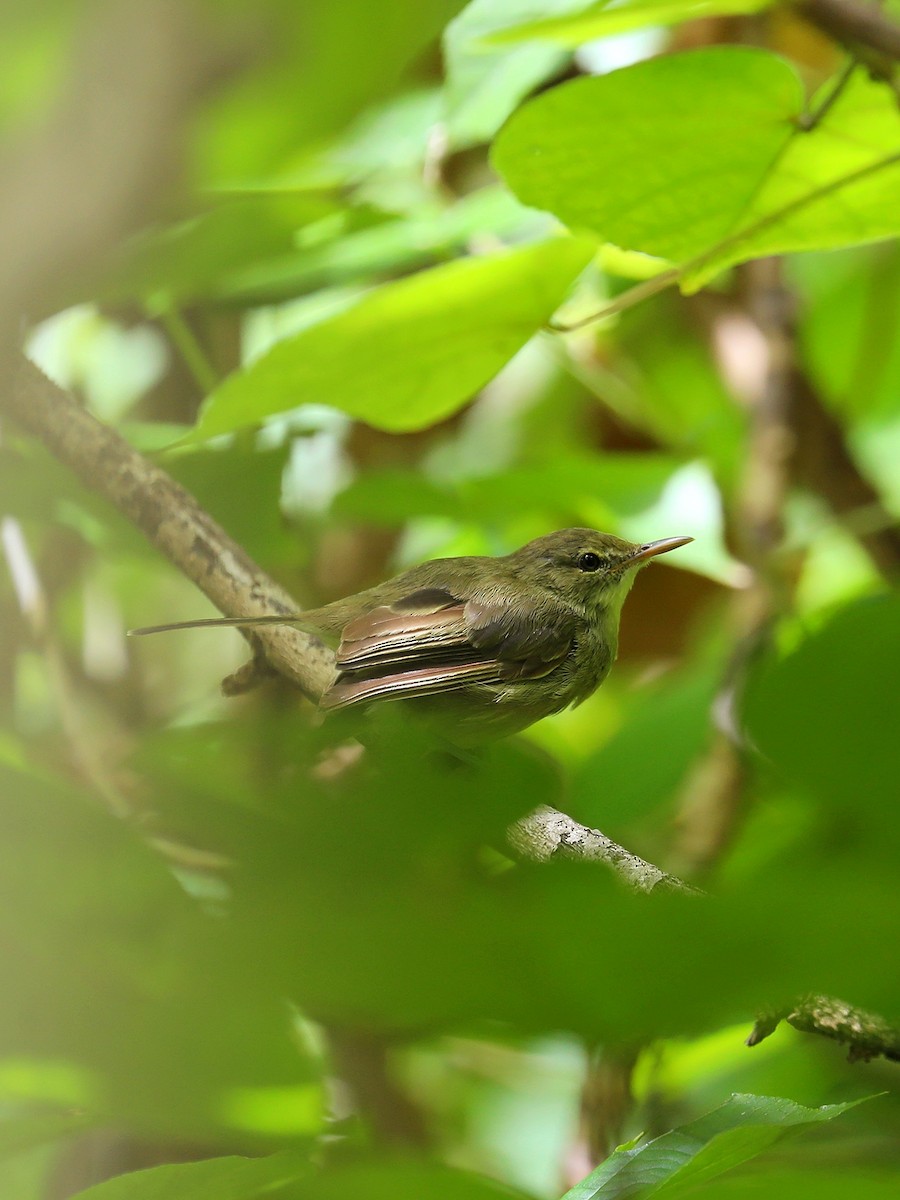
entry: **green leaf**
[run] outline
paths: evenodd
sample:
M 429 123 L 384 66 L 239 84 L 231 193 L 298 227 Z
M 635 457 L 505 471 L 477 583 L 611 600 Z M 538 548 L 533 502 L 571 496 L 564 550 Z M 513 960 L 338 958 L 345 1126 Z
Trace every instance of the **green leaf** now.
M 734 1094 L 718 1108 L 691 1123 L 677 1128 L 645 1144 L 615 1152 L 594 1171 L 566 1194 L 565 1200 L 607 1200 L 635 1195 L 664 1197 L 670 1200 L 754 1157 L 786 1137 L 809 1126 L 832 1120 L 861 1101 L 809 1109 L 786 1099 L 752 1095 Z
M 894 236 L 900 231 L 900 119 L 895 96 L 888 87 L 858 72 L 819 124 L 812 131 L 792 130 L 778 161 L 760 175 L 758 189 L 728 237 L 689 268 L 682 281 L 683 290 L 694 291 L 725 268 L 750 258 L 796 251 L 839 248 Z M 834 85 L 828 84 L 813 98 L 810 108 L 814 113 Z
M 612 836 L 674 796 L 676 789 L 709 740 L 712 704 L 718 680 L 709 671 L 692 677 L 678 676 L 677 685 L 655 691 L 644 688 L 630 718 L 612 738 L 580 766 L 572 782 L 572 814 L 585 825 L 599 825 Z M 642 770 L 635 771 L 635 763 L 643 758 Z
M 294 1185 L 310 1172 L 308 1164 L 293 1154 L 286 1153 L 255 1159 L 233 1156 L 209 1159 L 205 1161 L 166 1165 L 118 1176 L 77 1193 L 73 1200 L 260 1200 L 264 1197 L 298 1197 L 302 1194 Z
M 758 49 L 728 47 L 660 57 L 603 76 L 577 80 L 549 91 L 524 106 L 501 132 L 494 145 L 493 162 L 522 202 L 551 210 L 569 225 L 588 227 L 615 244 L 679 262 L 692 258 L 730 233 L 764 172 L 784 145 L 802 108 L 802 90 L 795 72 L 781 59 Z
M 307 402 L 331 405 L 376 427 L 397 432 L 423 428 L 453 413 L 490 380 L 550 316 L 594 251 L 588 241 L 560 238 L 482 258 L 467 258 L 376 289 L 351 308 L 280 343 L 254 363 L 229 377 L 211 396 L 202 411 L 194 437 L 201 439 L 232 431 Z
M 550 41 L 559 46 L 575 48 L 589 41 L 612 36 L 650 26 L 665 26 L 708 17 L 756 12 L 769 6 L 771 0 L 625 0 L 615 5 L 608 0 L 585 0 L 578 11 L 566 15 L 522 22 L 487 35 L 484 39 L 485 44 L 494 47 L 512 45 L 535 39 Z
M 417 734 L 412 716 L 386 704 L 348 728 L 366 737 L 367 768 L 327 787 L 310 778 L 304 764 L 319 755 L 290 712 L 210 728 L 184 728 L 146 745 L 138 769 L 153 780 L 154 810 L 186 844 L 206 846 L 235 862 L 228 925 L 243 970 L 280 981 L 280 990 L 315 1020 L 413 1032 L 458 1027 L 460 1021 L 498 1020 L 524 1030 L 569 1030 L 603 1040 L 681 1035 L 750 1019 L 760 1005 L 812 991 L 851 996 L 862 1006 L 885 1012 L 896 1000 L 900 962 L 879 950 L 896 936 L 895 861 L 823 858 L 766 865 L 756 878 L 708 903 L 681 896 L 634 896 L 607 874 L 564 863 L 483 876 L 472 869 L 474 847 L 501 846 L 508 824 L 540 802 L 566 806 L 559 765 L 520 741 L 499 742 L 452 766 Z M 329 722 L 315 737 L 343 741 L 349 729 Z M 637 782 L 648 771 L 646 748 L 632 760 Z
M 900 741 L 897 737 L 896 709 L 887 699 L 895 696 L 900 675 L 900 599 L 893 595 L 865 599 L 845 608 L 782 661 L 762 665 L 748 687 L 745 712 L 754 743 L 791 781 L 799 782 L 853 816 L 854 825 L 844 825 L 842 836 L 846 839 L 859 822 L 876 822 L 882 831 L 878 842 L 891 830 L 890 843 L 900 845 L 900 824 L 896 806 L 897 781 L 900 776 Z
M 890 236 L 900 230 L 900 115 L 888 88 L 856 75 L 813 130 L 802 131 L 803 95 L 799 78 L 789 63 L 764 51 L 741 47 L 718 47 L 652 59 L 599 78 L 577 80 L 546 93 L 523 107 L 497 137 L 493 157 L 495 166 L 523 202 L 552 211 L 571 227 L 591 229 L 608 241 L 682 264 L 682 289 L 692 292 L 729 265 L 760 255 L 860 243 Z
M 669 480 L 680 464 L 675 458 L 653 453 L 627 453 L 590 456 L 583 454 L 558 454 L 552 462 L 532 467 L 515 468 L 483 478 L 464 482 L 461 486 L 462 494 L 468 498 L 473 515 L 487 511 L 508 519 L 525 512 L 556 512 L 572 520 L 599 504 L 618 517 L 641 512 L 657 503 Z

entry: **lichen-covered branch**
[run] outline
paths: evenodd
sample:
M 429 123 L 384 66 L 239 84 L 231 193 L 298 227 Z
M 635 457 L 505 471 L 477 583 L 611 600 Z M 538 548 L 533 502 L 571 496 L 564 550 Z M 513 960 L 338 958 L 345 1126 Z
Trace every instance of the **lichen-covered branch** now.
M 557 856 L 568 857 L 603 864 L 634 890 L 647 893 L 657 890 L 702 895 L 699 890 L 626 850 L 598 830 L 583 826 L 567 815 L 548 806 L 541 806 L 511 826 L 507 837 L 514 850 L 531 861 L 545 862 Z
M 782 1020 L 801 1032 L 820 1035 L 848 1046 L 849 1061 L 866 1061 L 882 1056 L 889 1060 L 900 1062 L 900 1031 L 880 1016 L 857 1008 L 831 997 L 809 995 L 783 1009 L 759 1015 L 747 1042 L 747 1046 L 755 1046 L 771 1034 Z

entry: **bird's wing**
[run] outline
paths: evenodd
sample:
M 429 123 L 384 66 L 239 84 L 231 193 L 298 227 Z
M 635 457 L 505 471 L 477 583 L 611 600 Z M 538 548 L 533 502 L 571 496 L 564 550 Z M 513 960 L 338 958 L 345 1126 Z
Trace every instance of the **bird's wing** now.
M 324 708 L 336 709 L 375 699 L 429 695 L 454 690 L 473 683 L 499 683 L 538 678 L 550 673 L 567 655 L 575 639 L 576 618 L 566 611 L 544 616 L 545 608 L 522 598 L 510 603 L 483 598 L 464 600 L 441 588 L 423 588 L 387 605 L 377 606 L 346 624 L 337 656 L 338 679 L 321 701 Z

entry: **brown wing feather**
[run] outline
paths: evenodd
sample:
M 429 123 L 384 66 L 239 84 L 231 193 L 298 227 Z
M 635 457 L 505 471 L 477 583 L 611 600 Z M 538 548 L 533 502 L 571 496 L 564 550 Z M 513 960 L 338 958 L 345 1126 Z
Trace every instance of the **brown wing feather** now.
M 337 655 L 339 677 L 322 701 L 323 707 L 334 709 L 378 699 L 428 695 L 455 690 L 473 683 L 498 683 L 540 678 L 557 668 L 572 648 L 578 619 L 569 612 L 547 614 L 545 608 L 526 599 L 515 604 L 487 597 L 463 601 L 442 589 L 430 588 L 368 611 L 345 625 Z
M 458 604 L 427 613 L 398 613 L 395 606 L 380 606 L 352 621 L 344 628 L 336 661 L 341 670 L 368 669 L 434 654 L 445 649 L 471 646 L 467 638 L 463 607 Z
M 487 660 L 482 662 L 447 664 L 431 667 L 422 667 L 370 678 L 364 676 L 342 675 L 320 701 L 320 706 L 325 709 L 343 708 L 357 703 L 379 699 L 432 695 L 456 689 L 472 683 L 485 682 L 500 682 L 496 660 Z

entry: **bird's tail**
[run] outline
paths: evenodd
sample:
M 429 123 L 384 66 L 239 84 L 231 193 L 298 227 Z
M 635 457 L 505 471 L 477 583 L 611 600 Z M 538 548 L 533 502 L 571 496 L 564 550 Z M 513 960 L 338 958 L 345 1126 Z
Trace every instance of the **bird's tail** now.
M 289 614 L 255 616 L 249 617 L 226 617 L 199 619 L 132 629 L 128 631 L 128 636 L 142 636 L 176 630 L 226 626 L 242 628 L 266 625 L 294 625 L 306 622 L 306 615 L 301 613 Z

